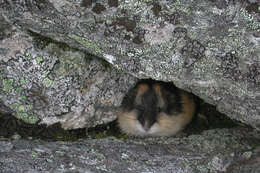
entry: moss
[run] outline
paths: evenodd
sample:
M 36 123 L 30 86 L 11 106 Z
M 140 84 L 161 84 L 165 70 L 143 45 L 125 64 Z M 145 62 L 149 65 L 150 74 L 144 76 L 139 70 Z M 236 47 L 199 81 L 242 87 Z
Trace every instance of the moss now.
M 103 131 L 105 132 L 99 132 L 99 130 L 96 131 L 88 133 L 88 136 L 94 139 L 99 139 L 106 138 L 110 136 L 113 136 L 119 139 L 120 139 L 124 140 L 129 138 L 129 136 L 116 132 L 113 132 L 113 130 Z
M 91 42 L 92 41 L 85 39 L 87 38 L 82 37 L 72 34 L 71 34 L 67 36 L 71 37 L 70 38 L 76 41 L 82 45 L 83 46 L 97 53 L 101 53 L 102 52 L 100 48 L 95 44 Z
M 108 134 L 106 133 L 98 133 L 92 136 L 97 139 L 104 138 L 108 137 Z
M 122 139 L 128 139 L 130 137 L 126 135 L 118 135 L 117 138 Z
M 53 81 L 54 80 L 52 80 L 47 77 L 44 79 L 43 79 L 42 83 L 44 86 L 44 87 L 48 88 L 52 85 Z
M 2 80 L 3 86 L 3 91 L 10 93 L 12 91 L 13 87 L 14 79 L 10 78 L 6 79 L 4 79 Z
M 63 130 L 65 131 L 57 131 L 55 137 L 56 135 L 56 139 L 58 140 L 71 141 L 75 141 L 78 139 L 76 138 L 78 137 L 74 136 L 67 131 Z

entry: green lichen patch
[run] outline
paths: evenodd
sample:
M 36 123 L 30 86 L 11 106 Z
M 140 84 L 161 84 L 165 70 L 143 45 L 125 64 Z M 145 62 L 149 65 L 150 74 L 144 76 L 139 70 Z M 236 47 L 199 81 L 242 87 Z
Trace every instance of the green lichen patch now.
M 24 77 L 21 77 L 19 81 L 21 85 L 25 85 L 27 82 Z
M 24 57 L 27 59 L 31 59 L 32 57 L 32 55 L 28 55 Z
M 16 93 L 19 95 L 20 95 L 24 92 L 24 88 L 19 87 L 15 89 Z
M 33 105 L 26 105 L 27 112 L 28 111 L 29 111 L 33 109 Z
M 56 67 L 54 73 L 56 77 L 64 77 L 68 75 L 77 76 L 83 76 L 85 72 L 86 64 L 85 54 L 81 52 L 69 49 L 67 50 L 59 53 L 59 62 Z M 51 51 L 56 48 L 55 46 L 51 46 L 47 48 Z
M 44 61 L 43 58 L 38 56 L 38 57 L 35 58 L 38 64 L 40 64 Z
M 19 104 L 17 103 L 13 103 L 11 107 L 15 110 L 18 110 Z
M 35 158 L 39 157 L 38 153 L 34 152 L 33 151 L 31 155 L 34 159 Z
M 47 70 L 42 72 L 44 73 L 43 74 L 46 76 L 51 72 Z
M 26 112 L 19 112 L 15 114 L 15 117 L 24 121 L 25 123 L 34 124 L 39 120 L 39 118 L 32 116 L 31 116 Z
M 18 110 L 16 111 L 23 112 L 27 112 L 33 109 L 33 105 L 28 104 L 30 105 L 25 104 L 23 105 L 19 105 Z
M 3 79 L 2 81 L 3 87 L 3 91 L 10 93 L 12 91 L 14 82 L 14 79 L 10 78 L 6 79 Z
M 19 97 L 19 101 L 24 102 L 28 101 L 27 100 L 27 97 L 23 95 Z
M 87 38 L 82 37 L 72 34 L 71 34 L 67 36 L 71 37 L 70 38 L 76 41 L 82 45 L 83 46 L 97 53 L 101 53 L 102 52 L 100 48 L 95 44 L 91 42 L 92 41 L 85 39 Z
M 26 110 L 24 105 L 20 105 L 18 108 L 18 111 L 21 112 L 25 112 Z
M 52 80 L 47 77 L 44 79 L 43 79 L 42 83 L 44 87 L 48 88 L 53 84 L 53 80 Z

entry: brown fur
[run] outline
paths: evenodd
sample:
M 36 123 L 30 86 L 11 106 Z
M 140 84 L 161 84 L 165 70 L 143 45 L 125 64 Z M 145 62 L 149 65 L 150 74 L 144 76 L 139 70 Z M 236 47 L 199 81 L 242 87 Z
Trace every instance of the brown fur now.
M 163 107 L 167 103 L 165 99 L 166 96 L 162 96 L 165 89 L 162 85 L 162 83 L 156 82 L 150 83 L 143 83 L 139 84 L 130 92 L 136 92 L 134 101 L 131 106 L 134 107 L 130 110 L 125 108 L 125 105 L 123 105 L 118 112 L 117 117 L 118 115 L 118 124 L 120 129 L 125 133 L 130 135 L 141 136 L 170 136 L 175 134 L 181 130 L 191 121 L 193 116 L 195 112 L 195 103 L 192 95 L 182 90 L 175 88 L 174 92 L 180 97 L 172 97 L 180 99 L 175 102 L 180 101 L 181 111 L 177 113 L 169 115 L 164 111 L 149 115 L 150 116 L 156 116 L 156 122 L 148 129 L 142 125 L 138 119 L 138 110 L 134 106 L 134 105 L 143 103 L 142 102 L 144 92 L 145 94 L 148 90 L 152 90 L 153 93 L 155 93 L 157 99 L 156 106 Z
M 164 104 L 164 102 L 162 96 L 161 89 L 162 89 L 160 85 L 158 84 L 154 84 L 152 87 L 156 94 L 157 94 L 158 98 L 158 106 L 163 106 Z
M 149 89 L 149 86 L 146 84 L 141 84 L 137 86 L 137 91 L 136 100 L 135 98 L 136 103 L 139 103 L 140 105 L 141 101 L 140 98 L 141 100 L 141 97 L 139 97 Z
M 161 130 L 158 131 L 158 134 L 162 134 L 159 136 L 168 136 L 176 134 L 178 132 L 184 128 L 192 119 L 195 112 L 195 104 L 193 100 L 190 97 L 188 93 L 182 90 L 180 90 L 181 97 L 182 101 L 181 100 L 183 111 L 182 109 L 182 113 L 181 113 L 176 116 L 170 116 L 166 114 L 162 113 L 163 114 L 159 114 L 158 124 L 159 124 Z

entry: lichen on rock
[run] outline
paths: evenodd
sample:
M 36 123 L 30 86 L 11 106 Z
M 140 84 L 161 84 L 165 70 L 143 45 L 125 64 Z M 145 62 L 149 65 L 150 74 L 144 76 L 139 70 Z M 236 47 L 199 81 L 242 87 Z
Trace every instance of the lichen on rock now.
M 259 115 L 260 110 L 258 102 L 259 94 L 258 88 L 259 82 L 259 31 L 259 3 L 251 1 L 161 1 L 142 0 L 124 1 L 74 1 L 68 0 L 62 1 L 26 2 L 22 0 L 13 2 L 9 1 L 0 2 L 2 24 L 11 30 L 3 30 L 0 35 L 1 41 L 0 48 L 1 62 L 15 63 L 15 59 L 23 63 L 27 63 L 27 68 L 36 72 L 40 80 L 33 84 L 28 80 L 33 78 L 28 71 L 24 77 L 29 83 L 34 89 L 34 93 L 43 93 L 40 100 L 46 104 L 49 100 L 49 95 L 61 88 L 56 101 L 51 102 L 51 105 L 60 104 L 47 115 L 54 116 L 69 113 L 71 109 L 81 112 L 83 108 L 80 100 L 85 97 L 79 94 L 79 89 L 70 90 L 68 99 L 61 98 L 70 87 L 82 87 L 82 83 L 76 83 L 83 80 L 82 76 L 86 75 L 86 72 L 76 65 L 83 55 L 79 55 L 77 60 L 66 59 L 74 63 L 68 65 L 69 71 L 63 66 L 68 63 L 60 62 L 62 56 L 45 53 L 46 49 L 34 50 L 33 38 L 38 36 L 50 39 L 55 44 L 64 44 L 71 48 L 84 54 L 87 53 L 93 55 L 110 63 L 112 71 L 108 70 L 108 78 L 116 70 L 136 77 L 133 81 L 137 78 L 151 78 L 157 80 L 174 82 L 177 86 L 195 94 L 207 102 L 217 106 L 218 110 L 234 119 L 241 121 L 259 129 L 260 120 Z M 23 36 L 22 32 L 29 32 L 31 37 Z M 32 59 L 22 62 L 23 57 L 27 57 Z M 78 106 L 71 108 L 75 99 Z M 55 64 L 50 65 L 50 69 L 45 69 L 50 62 Z M 92 108 L 88 111 L 93 113 L 96 109 Z M 27 53 L 28 48 L 35 51 Z M 62 79 L 55 78 L 58 73 Z M 9 76 L 17 81 L 16 76 Z M 43 86 L 42 91 L 36 91 Z M 72 52 L 66 49 L 65 53 Z M 41 115 L 46 114 L 39 110 Z M 20 50 L 20 55 L 15 54 Z M 81 70 L 80 76 L 77 69 Z

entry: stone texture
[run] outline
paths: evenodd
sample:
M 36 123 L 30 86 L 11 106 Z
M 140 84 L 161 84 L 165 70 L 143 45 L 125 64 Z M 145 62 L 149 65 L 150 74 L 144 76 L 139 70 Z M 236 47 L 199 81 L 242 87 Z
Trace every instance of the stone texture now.
M 1 24 L 0 37 L 1 41 L 0 48 L 1 77 L 0 88 L 2 102 L 16 112 L 16 116 L 25 117 L 24 119 L 33 123 L 39 118 L 44 119 L 44 123 L 61 121 L 55 115 L 62 115 L 65 127 L 71 128 L 94 124 L 90 120 L 105 121 L 113 119 L 111 113 L 103 119 L 97 118 L 91 118 L 96 111 L 98 116 L 102 114 L 91 106 L 85 109 L 88 103 L 80 100 L 90 97 L 91 93 L 87 93 L 84 97 L 77 88 L 82 88 L 81 80 L 87 73 L 76 66 L 72 67 L 72 74 L 67 74 L 61 79 L 53 74 L 58 74 L 57 62 L 64 62 L 61 55 L 54 56 L 55 52 L 47 53 L 48 46 L 41 50 L 35 50 L 34 37 L 49 38 L 54 44 L 63 43 L 72 48 L 76 48 L 77 52 L 67 50 L 66 54 L 77 57 L 75 63 L 82 62 L 82 50 L 104 59 L 115 67 L 108 70 L 106 80 L 117 69 L 139 78 L 152 78 L 157 80 L 172 81 L 178 86 L 192 92 L 211 104 L 216 105 L 219 111 L 225 113 L 232 118 L 244 122 L 260 130 L 260 92 L 259 88 L 260 74 L 259 66 L 260 58 L 260 22 L 259 1 L 207 1 L 203 0 L 193 1 L 165 1 L 135 0 L 131 1 L 103 0 L 98 1 L 62 0 L 30 1 L 26 0 L 14 1 L 6 1 L 0 1 L 0 18 Z M 23 81 L 20 76 L 32 80 L 30 85 L 20 87 L 24 90 L 36 88 L 41 91 L 38 101 L 49 102 L 50 112 L 41 107 L 36 115 L 27 113 L 29 109 L 36 110 L 37 106 L 29 102 L 25 104 L 19 101 L 14 105 L 20 91 L 16 91 L 18 78 Z M 29 72 L 21 71 L 22 61 L 32 53 L 33 60 L 23 62 L 35 64 L 30 68 L 32 74 L 36 73 L 33 79 Z M 134 83 L 134 79 L 119 75 L 126 82 L 118 87 L 122 89 L 123 93 Z M 79 121 L 73 123 L 84 123 L 81 125 L 69 125 L 65 122 L 75 116 Z M 69 96 L 61 98 L 60 96 L 67 92 Z M 116 105 L 122 97 L 121 94 L 116 101 Z M 87 110 L 89 114 L 86 116 L 83 110 Z M 47 104 L 40 103 L 39 107 Z M 54 93 L 58 97 L 52 98 Z M 83 114 L 85 118 L 78 118 Z M 79 79 L 72 76 L 76 74 Z M 14 69 L 14 64 L 19 67 Z M 111 81 L 110 86 L 115 85 Z M 59 85 L 62 89 L 56 89 Z M 95 90 L 94 85 L 91 90 Z
M 111 67 L 108 63 L 92 56 L 87 55 L 81 51 L 74 50 L 64 45 L 58 45 L 47 41 L 44 45 L 40 40 L 35 40 L 29 35 L 25 33 L 16 34 L 4 40 L 0 47 L 11 50 L 6 55 L 1 56 L 0 67 L 1 74 L 0 77 L 0 86 L 1 91 L 0 96 L 2 104 L 1 108 L 3 113 L 11 113 L 18 118 L 23 120 L 28 123 L 35 123 L 42 119 L 42 123 L 50 125 L 60 121 L 65 129 L 89 127 L 112 121 L 116 118 L 115 113 L 116 108 L 119 106 L 124 95 L 135 82 L 135 78 L 121 71 Z M 37 42 L 34 47 L 33 42 Z
M 163 138 L 140 138 L 118 139 L 114 137 L 109 137 L 101 139 L 94 139 L 82 140 L 75 142 L 47 142 L 39 140 L 33 141 L 0 139 L 0 172 L 6 173 L 23 172 L 78 172 L 83 173 L 87 172 L 100 173 L 108 172 L 121 173 L 159 172 L 170 173 L 217 173 L 221 172 L 240 173 L 250 172 L 251 173 L 258 173 L 260 170 L 260 151 L 259 147 L 260 141 L 260 136 L 259 132 L 244 128 L 238 128 L 234 129 L 218 129 L 205 131 L 201 134 L 183 137 Z

